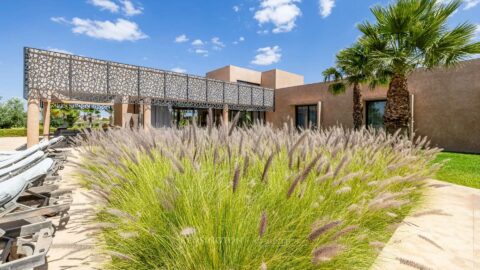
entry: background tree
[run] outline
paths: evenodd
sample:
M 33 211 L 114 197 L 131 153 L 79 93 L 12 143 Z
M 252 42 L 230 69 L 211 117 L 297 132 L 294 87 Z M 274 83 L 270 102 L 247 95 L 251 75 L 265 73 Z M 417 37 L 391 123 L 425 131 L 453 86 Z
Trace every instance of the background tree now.
M 363 33 L 365 42 L 375 59 L 381 62 L 385 72 L 392 74 L 387 95 L 384 119 L 386 130 L 391 133 L 399 129 L 407 132 L 410 121 L 410 106 L 407 76 L 417 68 L 422 67 L 429 69 L 440 66 L 447 67 L 454 65 L 472 55 L 480 52 L 480 43 L 472 41 L 476 28 L 475 24 L 467 23 L 461 24 L 449 30 L 448 19 L 461 5 L 461 0 L 453 0 L 446 4 L 436 0 L 398 0 L 386 7 L 378 6 L 372 8 L 371 10 L 377 21 L 373 24 L 366 22 L 361 24 L 357 27 Z
M 54 104 L 52 104 L 51 111 L 51 126 L 54 127 L 73 127 L 73 126 L 78 120 L 80 116 L 80 110 L 69 106 L 61 106 Z
M 17 127 L 25 127 L 26 123 L 26 113 L 24 109 L 24 104 L 22 100 L 18 98 L 12 98 L 4 103 L 0 103 L 0 128 L 4 129 L 8 128 Z M 1 96 L 0 99 L 1 101 Z
M 354 128 L 357 129 L 361 128 L 363 124 L 363 103 L 360 84 L 368 82 L 372 90 L 379 82 L 385 82 L 385 74 L 381 73 L 382 69 L 378 69 L 372 60 L 368 48 L 360 42 L 358 42 L 351 47 L 343 50 L 338 53 L 336 57 L 336 68 L 334 67 L 326 69 L 323 73 L 326 81 L 330 81 L 332 82 L 329 86 L 329 91 L 335 94 L 344 93 L 348 85 L 353 87 L 353 120 Z
M 92 108 L 88 108 L 82 109 L 84 121 L 88 122 L 89 128 L 92 128 L 93 118 L 94 115 L 98 118 L 96 119 L 100 118 L 100 111 L 97 109 L 90 107 Z

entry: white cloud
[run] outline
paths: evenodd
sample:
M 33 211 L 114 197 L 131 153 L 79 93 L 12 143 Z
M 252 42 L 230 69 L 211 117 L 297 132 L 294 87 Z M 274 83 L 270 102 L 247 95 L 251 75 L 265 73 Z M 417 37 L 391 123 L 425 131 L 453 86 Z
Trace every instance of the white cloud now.
M 335 6 L 335 0 L 319 0 L 320 10 L 320 15 L 324 18 L 328 17 L 331 14 L 332 10 Z
M 475 25 L 477 26 L 476 29 L 475 34 L 476 32 L 476 38 L 479 38 L 480 40 L 480 24 Z
M 172 68 L 171 71 L 179 73 L 186 73 L 187 71 L 188 70 L 178 67 L 174 67 L 176 68 Z
M 194 51 L 197 55 L 198 54 L 205 56 L 208 56 L 208 52 L 209 54 L 208 50 L 202 49 L 197 49 Z
M 242 35 L 241 37 L 238 37 L 240 38 L 232 43 L 236 45 L 239 44 L 241 42 L 245 41 L 245 39 Z
M 184 34 L 181 35 L 176 37 L 175 39 L 175 43 L 183 43 L 189 41 L 188 37 Z
M 115 22 L 108 21 L 98 21 L 94 20 L 77 18 L 73 18 L 70 23 L 73 25 L 72 32 L 78 34 L 84 34 L 91 37 L 101 39 L 120 41 L 133 41 L 148 38 L 148 36 L 141 31 L 136 23 L 123 19 L 119 19 Z
M 213 49 L 216 50 L 220 50 L 225 47 L 225 44 L 221 41 L 219 37 L 213 37 L 211 40 L 211 41 L 213 45 Z
M 463 0 L 464 5 L 465 4 L 463 9 L 465 10 L 469 10 L 469 9 L 473 8 L 479 4 L 480 4 L 480 0 Z M 438 2 L 442 4 L 447 4 L 451 2 L 453 0 L 439 0 Z
M 273 30 L 274 33 L 288 32 L 292 30 L 295 26 L 296 19 L 301 16 L 301 12 L 300 8 L 295 4 L 301 1 L 299 0 L 262 0 L 260 5 L 260 9 L 255 12 L 254 18 L 258 21 L 260 25 L 267 23 L 272 23 L 275 27 Z
M 202 40 L 198 39 L 194 40 L 192 43 L 192 45 L 197 46 L 203 46 L 204 44 L 204 42 Z
M 141 7 L 135 7 L 135 5 L 129 0 L 123 0 L 122 3 L 123 5 L 122 10 L 126 16 L 132 16 L 141 14 L 143 12 L 143 8 Z
M 69 54 L 73 54 L 73 53 L 67 50 L 56 48 L 48 47 L 47 50 L 60 53 Z
M 51 17 L 50 20 L 56 23 L 63 23 L 68 24 L 69 22 L 68 20 L 63 17 Z
M 240 11 L 240 7 L 236 5 L 231 8 L 235 11 L 233 12 L 239 12 Z
M 118 12 L 119 8 L 119 7 L 114 1 L 108 0 L 89 0 L 88 3 L 89 3 L 100 8 L 102 10 L 109 10 L 109 11 L 114 13 Z
M 479 3 L 480 5 L 480 0 L 464 0 L 465 5 L 464 10 L 467 10 L 472 8 L 478 5 Z
M 257 50 L 258 54 L 256 55 L 254 60 L 251 61 L 252 64 L 265 66 L 273 64 L 279 62 L 281 58 L 281 50 L 279 46 L 274 46 L 272 47 L 268 47 L 260 48 Z

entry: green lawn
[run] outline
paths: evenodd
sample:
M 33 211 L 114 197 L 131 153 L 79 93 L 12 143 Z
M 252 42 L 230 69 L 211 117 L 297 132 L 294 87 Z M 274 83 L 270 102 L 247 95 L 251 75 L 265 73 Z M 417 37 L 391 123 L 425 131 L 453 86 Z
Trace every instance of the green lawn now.
M 476 188 L 480 188 L 480 155 L 444 152 L 439 154 L 436 160 L 438 162 L 449 159 L 448 160 L 442 169 L 437 173 L 436 177 L 437 179 L 457 184 Z

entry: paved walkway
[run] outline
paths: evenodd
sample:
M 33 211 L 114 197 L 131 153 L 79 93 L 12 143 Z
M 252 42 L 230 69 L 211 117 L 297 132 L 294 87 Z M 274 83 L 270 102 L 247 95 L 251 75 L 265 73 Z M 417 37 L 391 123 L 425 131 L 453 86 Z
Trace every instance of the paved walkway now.
M 67 163 L 64 169 L 59 172 L 62 177 L 60 185 L 61 189 L 72 189 L 73 202 L 69 211 L 70 219 L 65 229 L 57 232 L 53 240 L 52 246 L 47 255 L 48 269 L 63 270 L 70 269 L 74 270 L 101 269 L 101 264 L 105 259 L 98 250 L 95 240 L 94 234 L 98 233 L 98 228 L 96 228 L 93 219 L 95 216 L 95 200 L 91 192 L 81 187 L 75 178 L 73 165 Z M 69 160 L 76 159 L 74 154 Z
M 27 138 L 25 137 L 1 137 L 0 140 L 0 151 L 7 151 L 18 150 L 22 149 L 26 147 Z
M 429 189 L 426 195 L 425 201 L 418 210 L 408 217 L 404 221 L 397 229 L 392 237 L 377 259 L 372 269 L 446 269 L 450 270 L 459 269 L 480 269 L 480 190 L 433 180 L 429 184 Z
M 71 163 L 67 162 L 64 169 L 58 172 L 62 176 L 62 180 L 58 183 L 60 189 L 68 189 L 72 190 L 73 202 L 69 211 L 70 219 L 65 229 L 57 231 L 50 249 L 47 255 L 47 265 L 38 269 L 61 270 L 65 270 L 69 269 L 76 270 L 101 269 L 101 263 L 106 259 L 100 256 L 94 240 L 93 234 L 98 233 L 93 222 L 95 202 L 94 197 L 89 191 L 81 187 L 74 176 L 74 169 Z M 18 137 L 14 138 L 4 137 L 0 139 L 0 151 L 9 151 L 18 149 L 25 147 L 26 137 Z M 69 160 L 77 159 L 74 151 Z

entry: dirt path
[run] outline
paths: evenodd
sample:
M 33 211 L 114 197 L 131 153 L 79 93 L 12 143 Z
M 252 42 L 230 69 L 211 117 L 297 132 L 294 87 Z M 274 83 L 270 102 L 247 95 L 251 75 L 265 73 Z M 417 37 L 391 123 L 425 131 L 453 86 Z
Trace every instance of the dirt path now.
M 377 259 L 372 269 L 447 269 L 451 270 L 458 269 L 480 269 L 480 190 L 433 180 L 431 180 L 424 204 L 404 221 L 396 231 Z

